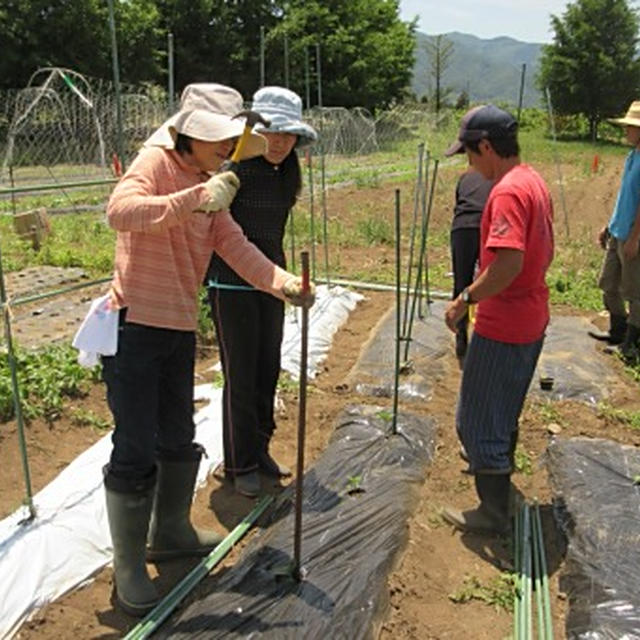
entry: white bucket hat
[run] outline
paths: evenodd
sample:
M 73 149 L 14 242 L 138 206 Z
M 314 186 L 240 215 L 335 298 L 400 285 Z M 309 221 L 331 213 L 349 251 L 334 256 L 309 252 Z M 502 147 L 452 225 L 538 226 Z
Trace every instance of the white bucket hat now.
M 266 127 L 259 123 L 255 126 L 256 131 L 275 133 L 290 133 L 298 136 L 297 148 L 303 147 L 317 140 L 317 133 L 311 126 L 302 120 L 302 101 L 298 94 L 286 88 L 275 86 L 262 87 L 254 93 L 252 109 L 271 121 L 270 127 Z
M 633 101 L 626 113 L 625 117 L 621 118 L 612 119 L 608 119 L 608 121 L 614 124 L 621 125 L 628 125 L 636 127 L 640 127 L 640 101 Z
M 244 108 L 241 94 L 231 87 L 214 83 L 197 83 L 186 86 L 181 97 L 180 110 L 161 125 L 144 143 L 144 147 L 157 146 L 168 149 L 174 149 L 176 134 L 183 134 L 195 139 L 214 142 L 240 136 L 244 129 L 244 119 L 231 119 Z M 243 148 L 242 160 L 265 154 L 268 144 L 263 136 L 252 133 Z

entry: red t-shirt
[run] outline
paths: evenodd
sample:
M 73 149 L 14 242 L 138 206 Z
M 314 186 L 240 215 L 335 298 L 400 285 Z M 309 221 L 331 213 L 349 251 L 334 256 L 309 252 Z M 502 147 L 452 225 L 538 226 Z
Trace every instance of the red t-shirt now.
M 517 164 L 493 187 L 482 214 L 481 233 L 480 270 L 484 271 L 495 258 L 495 250 L 502 248 L 519 250 L 524 253 L 522 270 L 509 286 L 500 293 L 479 302 L 474 331 L 484 337 L 502 342 L 523 344 L 534 342 L 542 337 L 549 321 L 548 290 L 545 281 L 545 274 L 553 256 L 553 209 L 550 194 L 541 176 L 527 164 Z

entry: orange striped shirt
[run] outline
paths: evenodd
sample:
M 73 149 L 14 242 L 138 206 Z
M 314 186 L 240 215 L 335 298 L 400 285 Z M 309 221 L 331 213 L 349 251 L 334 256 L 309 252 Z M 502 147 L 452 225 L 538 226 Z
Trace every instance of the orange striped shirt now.
M 194 211 L 209 199 L 203 183 L 209 178 L 197 168 L 187 164 L 176 151 L 153 147 L 142 150 L 113 192 L 106 209 L 109 223 L 117 232 L 114 275 L 111 287 L 114 307 L 127 309 L 127 321 L 157 327 L 191 331 L 197 328 L 198 303 L 197 296 L 213 250 L 239 274 L 257 288 L 273 294 L 282 299 L 281 286 L 293 275 L 270 262 L 245 236 L 228 211 L 207 214 Z

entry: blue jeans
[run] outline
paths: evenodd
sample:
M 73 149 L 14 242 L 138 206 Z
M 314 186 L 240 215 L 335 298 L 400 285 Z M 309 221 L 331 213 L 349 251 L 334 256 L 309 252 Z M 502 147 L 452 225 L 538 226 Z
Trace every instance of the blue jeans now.
M 103 378 L 107 386 L 107 400 L 114 418 L 113 449 L 105 481 L 108 488 L 123 492 L 134 492 L 142 489 L 155 472 L 156 458 L 189 459 L 193 456 L 193 442 L 195 431 L 193 416 L 193 398 L 195 347 L 195 332 L 158 328 L 125 322 L 126 311 L 122 310 L 118 338 L 118 350 L 115 356 L 103 357 Z

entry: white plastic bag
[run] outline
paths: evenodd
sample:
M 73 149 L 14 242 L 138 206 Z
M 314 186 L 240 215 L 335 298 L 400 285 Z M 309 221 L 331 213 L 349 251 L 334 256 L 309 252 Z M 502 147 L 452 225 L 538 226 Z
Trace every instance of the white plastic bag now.
M 118 320 L 119 314 L 118 310 L 111 309 L 109 304 L 110 294 L 105 295 L 93 300 L 87 314 L 75 335 L 72 344 L 75 348 L 79 350 L 78 359 L 79 364 L 86 367 L 92 367 L 98 364 L 100 355 L 114 355 L 117 350 L 118 328 Z

